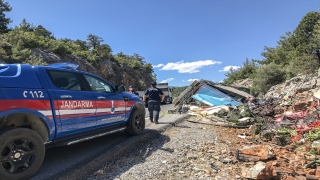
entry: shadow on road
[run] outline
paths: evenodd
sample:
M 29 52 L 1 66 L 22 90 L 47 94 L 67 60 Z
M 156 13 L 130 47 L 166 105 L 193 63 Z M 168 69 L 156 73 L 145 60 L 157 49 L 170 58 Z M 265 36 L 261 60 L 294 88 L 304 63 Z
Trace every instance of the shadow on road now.
M 96 178 L 99 179 L 112 179 L 120 177 L 124 173 L 134 166 L 145 162 L 147 158 L 151 155 L 156 151 L 160 150 L 169 152 L 173 152 L 173 149 L 162 147 L 165 143 L 170 141 L 170 138 L 167 136 L 162 134 L 155 130 L 149 130 L 148 134 L 157 134 L 157 136 L 148 141 L 144 141 L 134 143 L 120 154 L 116 156 L 113 156 L 112 160 L 106 157 L 104 165 L 99 169 L 103 170 L 103 174 Z M 140 170 L 140 173 L 146 173 L 146 169 L 136 169 L 136 172 Z M 86 179 L 90 179 L 94 175 L 90 174 Z M 142 138 L 144 137 L 139 137 Z
M 30 180 L 34 180 L 43 179 L 41 180 L 50 179 L 54 179 L 64 173 L 69 171 L 78 166 L 81 166 L 89 162 L 93 159 L 97 157 L 107 151 L 111 149 L 115 146 L 130 138 L 130 137 L 126 136 L 124 132 L 119 132 L 104 136 L 94 139 L 68 146 L 54 147 L 50 148 L 46 150 L 46 155 L 44 159 L 43 163 L 40 168 L 37 172 Z

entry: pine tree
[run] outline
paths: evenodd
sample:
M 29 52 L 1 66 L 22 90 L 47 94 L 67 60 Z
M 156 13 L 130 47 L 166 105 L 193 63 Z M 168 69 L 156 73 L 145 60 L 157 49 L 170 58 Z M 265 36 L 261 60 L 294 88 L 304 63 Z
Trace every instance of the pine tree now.
M 0 0 L 0 33 L 5 33 L 9 31 L 8 27 L 7 27 L 10 22 L 12 22 L 10 18 L 6 18 L 5 14 L 3 13 L 6 12 L 10 12 L 12 9 L 8 3 L 3 1 L 4 0 Z

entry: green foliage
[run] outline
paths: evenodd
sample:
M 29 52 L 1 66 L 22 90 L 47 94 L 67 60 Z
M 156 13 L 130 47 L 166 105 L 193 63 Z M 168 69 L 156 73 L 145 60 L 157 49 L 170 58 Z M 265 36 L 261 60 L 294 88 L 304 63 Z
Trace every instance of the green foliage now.
M 151 73 L 152 75 L 153 82 L 154 80 L 156 83 L 157 79 L 157 75 L 154 73 Z
M 150 75 L 154 72 L 153 69 L 152 65 L 150 63 L 146 63 L 143 57 L 138 54 L 134 53 L 133 55 L 127 55 L 121 52 L 120 52 L 114 55 L 114 61 L 122 65 L 127 65 L 132 67 L 137 70 L 138 69 L 142 69 L 142 68 L 146 70 Z
M 21 23 L 19 24 L 19 28 L 21 31 L 28 32 L 33 32 L 35 30 L 35 26 L 32 24 L 27 22 L 26 19 L 23 19 Z
M 87 42 L 85 41 L 84 41 L 77 39 L 77 40 L 73 42 L 77 45 L 78 45 L 81 51 L 85 51 L 89 50 L 89 47 Z
M 145 63 L 147 64 L 144 64 L 143 68 L 149 73 L 153 73 L 154 72 L 153 67 L 150 63 Z
M 144 81 L 140 79 L 138 82 L 138 85 L 136 86 L 137 88 L 137 90 L 141 91 L 145 91 L 145 87 L 147 87 L 147 86 Z
M 18 61 L 18 62 L 22 62 L 28 58 L 31 54 L 31 50 L 29 48 L 25 48 L 23 45 L 22 39 L 21 41 L 20 39 L 14 47 L 13 45 L 12 52 L 12 56 L 11 58 Z
M 46 65 L 46 63 L 47 62 L 43 61 L 43 57 L 41 55 L 37 56 L 35 54 L 31 54 L 24 62 L 23 60 L 23 63 L 33 65 Z
M 320 16 L 319 12 L 313 12 L 313 11 L 306 14 L 301 20 L 296 29 L 292 32 L 286 32 L 285 35 L 280 37 L 276 47 L 264 47 L 264 50 L 261 55 L 265 58 L 262 60 L 253 60 L 259 64 L 248 64 L 248 60 L 244 63 L 247 64 L 245 70 L 242 70 L 244 66 L 237 70 L 232 70 L 226 74 L 227 78 L 223 82 L 230 86 L 234 81 L 249 78 L 254 79 L 253 87 L 250 88 L 251 93 L 266 92 L 271 86 L 282 82 L 286 79 L 289 79 L 299 74 L 312 74 L 316 73 L 320 66 Z
M 33 49 L 48 50 L 61 56 L 64 56 L 70 54 L 86 59 L 94 66 L 99 67 L 100 66 L 99 62 L 103 60 L 110 60 L 114 62 L 119 66 L 127 65 L 137 70 L 141 70 L 145 69 L 149 74 L 150 77 L 156 79 L 156 75 L 154 73 L 152 65 L 146 62 L 144 58 L 135 52 L 133 55 L 127 55 L 121 52 L 116 55 L 112 54 L 112 48 L 107 44 L 101 44 L 105 41 L 101 37 L 91 34 L 88 35 L 86 40 L 79 40 L 81 39 L 73 40 L 68 38 L 56 39 L 53 35 L 53 33 L 41 25 L 36 26 L 24 19 L 20 24 L 9 31 L 7 25 L 12 21 L 8 18 L 5 18 L 4 12 L 10 12 L 11 8 L 8 3 L 0 0 L 0 33 L 2 33 L 0 37 L 0 59 L 5 60 L 9 63 L 28 63 L 34 65 L 46 65 L 41 55 L 38 56 L 32 53 Z
M 137 70 L 142 68 L 142 63 L 138 61 L 134 60 L 132 64 L 132 67 Z
M 98 46 L 96 51 L 95 50 L 95 49 L 91 51 L 95 52 L 97 53 L 96 54 L 101 58 L 99 59 L 110 59 L 112 55 L 111 53 L 112 51 L 110 46 L 106 44 L 103 44 Z
M 30 49 L 37 48 L 45 50 L 48 49 L 57 54 L 63 56 L 67 54 L 71 54 L 80 57 L 88 59 L 89 62 L 95 66 L 98 66 L 99 62 L 102 60 L 108 59 L 115 62 L 119 65 L 127 65 L 132 67 L 135 69 L 145 69 L 152 76 L 153 71 L 153 67 L 150 63 L 146 63 L 143 57 L 138 54 L 134 53 L 133 55 L 127 55 L 121 52 L 115 55 L 112 54 L 112 50 L 110 46 L 106 44 L 101 44 L 102 39 L 94 35 L 89 35 L 92 41 L 83 41 L 78 39 L 74 41 L 66 38 L 62 39 L 55 39 L 50 31 L 46 30 L 43 26 L 39 25 L 40 26 L 35 27 L 29 23 L 24 20 L 19 27 L 16 27 L 11 31 L 2 35 L 5 41 L 13 45 L 11 59 L 15 61 L 22 62 L 28 58 L 32 54 Z M 5 54 L 0 51 L 0 57 Z M 95 42 L 92 40 L 94 39 L 98 40 Z
M 292 60 L 291 71 L 294 71 L 305 74 L 311 74 L 315 72 L 316 72 L 319 67 L 319 60 L 316 55 L 310 54 L 312 55 L 307 55 L 299 56 L 293 59 Z
M 255 76 L 257 68 L 256 60 L 253 60 L 253 58 L 250 62 L 249 59 L 245 59 L 247 60 L 243 63 L 243 66 L 236 70 L 230 69 L 230 71 L 225 74 L 227 77 L 224 81 L 224 82 L 226 85 L 230 85 L 237 80 L 245 79 L 247 78 L 251 78 L 251 79 Z
M 298 52 L 298 53 L 307 54 L 311 54 L 313 51 L 313 47 L 308 45 L 312 42 L 313 35 L 316 25 L 320 18 L 320 14 L 317 12 L 313 12 L 313 11 L 308 13 L 304 16 L 295 30 L 293 36 L 290 38 L 294 39 L 294 46 Z
M 0 59 L 5 60 L 9 58 L 9 56 L 5 49 L 3 49 L 7 47 L 6 46 L 10 45 L 0 37 Z
M 285 71 L 278 65 L 274 63 L 270 63 L 272 64 L 262 65 L 257 69 L 256 76 L 257 77 L 253 79 L 253 86 L 260 92 L 266 93 L 269 89 L 272 86 L 283 82 L 284 80 L 285 82 Z
M 43 27 L 43 26 L 40 25 L 38 26 L 34 29 L 34 34 L 37 36 L 43 36 L 45 38 L 53 38 L 52 33 Z
M 307 140 L 312 142 L 313 141 L 320 139 L 320 127 L 317 127 L 309 131 L 307 136 L 306 138 Z
M 320 47 L 318 43 L 317 34 L 320 29 L 319 25 L 320 15 L 318 12 L 308 12 L 302 19 L 297 27 L 293 32 L 287 32 L 285 36 L 282 36 L 276 48 L 269 48 L 265 47 L 265 52 L 261 53 L 265 58 L 260 64 L 267 64 L 274 63 L 280 65 L 285 69 L 287 74 L 287 79 L 300 73 L 306 74 L 314 72 L 315 70 L 319 68 L 319 64 L 320 56 L 317 55 L 318 50 Z
M 280 40 L 276 43 L 278 43 L 278 46 L 276 48 L 268 47 L 265 46 L 264 49 L 265 50 L 261 55 L 266 58 L 258 63 L 262 64 L 267 64 L 274 63 L 283 67 L 289 65 L 291 60 L 294 55 L 293 52 L 294 48 L 292 45 L 292 33 L 290 32 L 286 32 L 286 35 L 280 37 Z
M 10 12 L 12 9 L 8 3 L 3 1 L 4 0 L 0 0 L 0 33 L 5 33 L 9 31 L 8 27 L 7 27 L 10 22 L 12 22 L 10 18 L 6 18 L 5 14 L 3 13 L 6 12 Z
M 184 86 L 180 87 L 174 87 L 172 88 L 172 92 L 171 93 L 173 98 L 177 97 L 189 86 Z
M 56 41 L 52 41 L 49 45 L 49 47 L 53 52 L 62 56 L 67 54 L 71 54 L 71 48 L 69 44 L 64 42 L 61 40 L 54 40 Z
M 88 44 L 89 48 L 91 48 L 96 49 L 101 43 L 101 42 L 105 41 L 100 37 L 92 34 L 89 34 L 87 37 Z
M 0 48 L 0 59 L 5 60 L 9 57 L 6 52 L 3 48 Z

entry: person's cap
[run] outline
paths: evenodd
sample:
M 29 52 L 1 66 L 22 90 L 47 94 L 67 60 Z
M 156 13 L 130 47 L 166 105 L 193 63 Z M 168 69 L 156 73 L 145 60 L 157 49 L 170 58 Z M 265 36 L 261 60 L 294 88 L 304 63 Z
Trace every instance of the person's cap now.
M 156 82 L 152 81 L 151 84 L 152 85 L 156 85 Z
M 129 88 L 133 88 L 133 86 L 129 86 Z

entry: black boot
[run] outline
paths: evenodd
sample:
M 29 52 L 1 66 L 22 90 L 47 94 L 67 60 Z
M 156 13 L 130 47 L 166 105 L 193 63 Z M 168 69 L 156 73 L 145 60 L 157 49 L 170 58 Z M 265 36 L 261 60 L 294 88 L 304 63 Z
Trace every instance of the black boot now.
M 150 122 L 153 123 L 153 118 L 150 118 Z
M 155 124 L 159 124 L 157 119 L 156 121 L 155 119 Z

